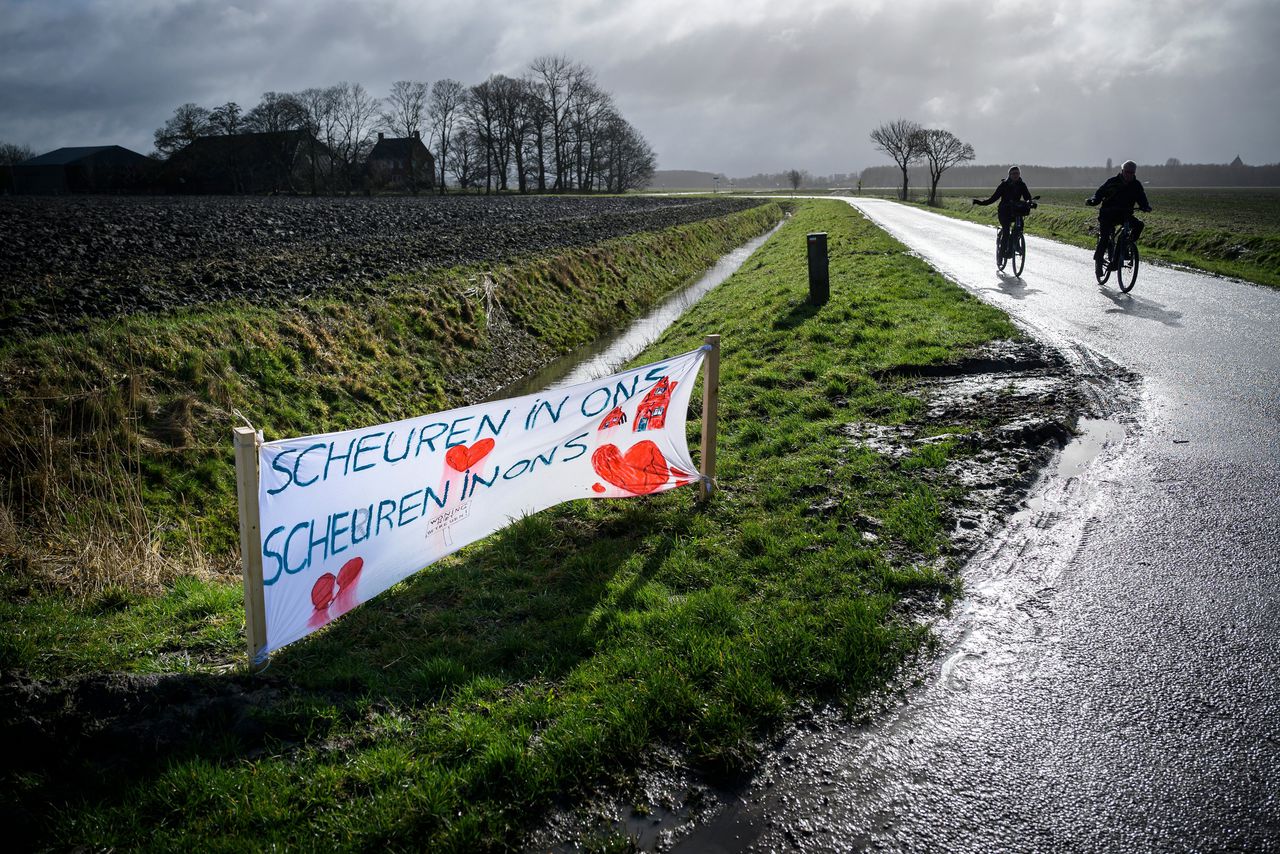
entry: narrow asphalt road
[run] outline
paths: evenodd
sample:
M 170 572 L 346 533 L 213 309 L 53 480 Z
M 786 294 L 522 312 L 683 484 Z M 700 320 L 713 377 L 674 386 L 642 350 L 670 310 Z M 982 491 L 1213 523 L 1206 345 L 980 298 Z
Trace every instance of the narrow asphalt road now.
M 965 567 L 966 599 L 939 627 L 945 650 L 928 681 L 866 726 L 821 726 L 796 733 L 716 818 L 679 838 L 675 851 L 1280 851 L 1280 347 L 1280 291 L 1154 265 L 1143 266 L 1131 295 L 1094 282 L 1090 251 L 1028 236 L 1028 263 L 1021 279 L 997 274 L 993 261 L 994 230 L 886 201 L 848 200 L 950 278 L 1009 313 L 1032 334 L 1075 358 L 1084 371 L 1111 361 L 1139 375 L 1137 400 L 1104 419 L 1092 421 L 996 542 Z

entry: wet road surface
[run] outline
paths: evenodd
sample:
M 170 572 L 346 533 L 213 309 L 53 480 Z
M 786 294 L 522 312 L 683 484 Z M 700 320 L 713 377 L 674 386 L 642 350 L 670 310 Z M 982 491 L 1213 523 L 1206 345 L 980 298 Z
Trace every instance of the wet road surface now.
M 1094 282 L 1090 251 L 1028 236 L 1027 266 L 1021 279 L 997 274 L 993 261 L 994 229 L 883 201 L 849 200 L 949 277 L 1010 314 L 1032 334 L 1071 354 L 1105 399 L 1109 361 L 1138 374 L 1137 394 L 1102 418 L 1090 420 L 998 540 L 965 567 L 966 598 L 939 627 L 944 651 L 923 686 L 908 693 L 905 702 L 861 728 L 836 722 L 797 731 L 715 818 L 678 838 L 674 851 L 1280 851 L 1280 347 L 1280 291 L 1165 267 L 1144 265 L 1131 295 Z

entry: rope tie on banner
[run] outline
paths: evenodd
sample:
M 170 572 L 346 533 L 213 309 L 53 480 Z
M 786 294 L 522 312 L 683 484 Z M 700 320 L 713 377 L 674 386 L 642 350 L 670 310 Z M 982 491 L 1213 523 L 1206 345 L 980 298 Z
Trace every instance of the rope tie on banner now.
M 257 445 L 261 445 L 264 441 L 263 431 L 254 427 L 251 421 L 241 412 L 237 409 L 233 407 L 231 410 L 232 415 L 241 419 L 248 428 L 254 431 Z

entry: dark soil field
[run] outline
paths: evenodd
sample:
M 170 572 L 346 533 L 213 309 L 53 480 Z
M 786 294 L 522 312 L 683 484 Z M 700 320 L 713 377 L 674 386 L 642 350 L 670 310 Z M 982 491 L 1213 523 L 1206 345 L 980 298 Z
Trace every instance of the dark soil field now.
M 368 288 L 392 276 L 429 268 L 498 260 L 560 247 L 582 246 L 641 231 L 651 231 L 747 209 L 762 202 L 746 199 L 523 197 L 422 197 L 367 198 L 247 197 L 2 197 L 0 210 L 0 334 L 40 332 L 77 326 L 84 319 L 170 309 L 235 298 L 268 303 L 313 295 L 337 288 Z

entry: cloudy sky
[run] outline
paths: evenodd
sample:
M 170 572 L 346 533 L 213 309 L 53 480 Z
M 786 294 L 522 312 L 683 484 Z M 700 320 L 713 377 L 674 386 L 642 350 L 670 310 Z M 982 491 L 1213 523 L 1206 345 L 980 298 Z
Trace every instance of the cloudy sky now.
M 231 99 L 250 109 L 265 91 L 291 91 L 351 80 L 381 97 L 395 80 L 454 78 L 471 85 L 496 72 L 518 77 L 536 56 L 560 53 L 591 67 L 627 119 L 647 137 L 664 169 L 698 169 L 740 176 L 798 168 L 826 175 L 890 162 L 867 141 L 872 127 L 901 116 L 950 130 L 975 147 L 978 163 L 1076 165 L 1134 158 L 1141 163 L 1226 162 L 1238 154 L 1251 165 L 1280 161 L 1280 0 L 808 0 L 804 3 L 756 0 L 273 0 L 237 3 L 208 0 L 0 0 L 0 142 L 26 144 L 39 153 L 60 146 L 118 144 L 148 154 L 154 132 L 184 101 L 212 107 Z

